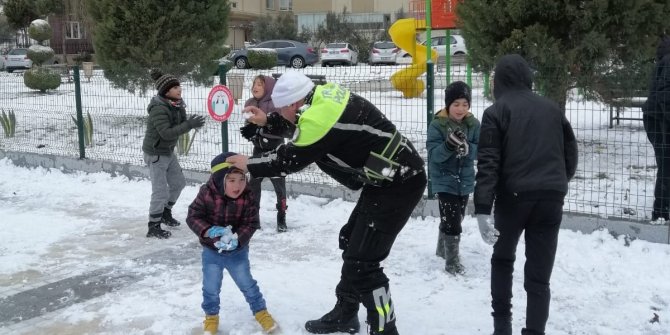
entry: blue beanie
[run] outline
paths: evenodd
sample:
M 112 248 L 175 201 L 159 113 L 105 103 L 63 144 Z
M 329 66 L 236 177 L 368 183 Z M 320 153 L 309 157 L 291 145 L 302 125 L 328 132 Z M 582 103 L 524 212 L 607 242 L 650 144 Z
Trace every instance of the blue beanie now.
M 237 154 L 233 152 L 225 152 L 216 156 L 211 162 L 211 169 L 212 177 L 217 187 L 220 191 L 223 191 L 224 179 L 227 174 L 234 170 L 238 170 L 242 173 L 242 171 L 236 168 L 230 163 L 226 163 L 226 159 Z

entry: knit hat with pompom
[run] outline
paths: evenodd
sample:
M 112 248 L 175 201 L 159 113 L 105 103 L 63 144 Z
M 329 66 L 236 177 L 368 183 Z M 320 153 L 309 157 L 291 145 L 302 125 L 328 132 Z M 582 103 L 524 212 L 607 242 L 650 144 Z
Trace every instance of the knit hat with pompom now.
M 158 95 L 163 96 L 172 88 L 176 86 L 180 86 L 180 83 L 176 77 L 170 74 L 163 74 L 159 69 L 153 69 L 150 74 L 155 83 L 155 87 L 158 92 Z

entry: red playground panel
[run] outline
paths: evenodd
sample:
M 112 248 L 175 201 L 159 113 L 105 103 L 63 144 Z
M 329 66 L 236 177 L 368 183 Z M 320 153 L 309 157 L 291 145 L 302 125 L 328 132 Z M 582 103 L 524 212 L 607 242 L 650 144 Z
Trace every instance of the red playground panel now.
M 456 10 L 457 4 L 464 0 L 431 0 L 431 29 L 451 29 L 456 28 L 457 19 Z M 426 0 L 410 0 L 410 15 L 417 19 L 417 23 L 425 19 L 426 13 Z M 421 29 L 425 29 L 425 22 L 422 27 L 416 27 Z

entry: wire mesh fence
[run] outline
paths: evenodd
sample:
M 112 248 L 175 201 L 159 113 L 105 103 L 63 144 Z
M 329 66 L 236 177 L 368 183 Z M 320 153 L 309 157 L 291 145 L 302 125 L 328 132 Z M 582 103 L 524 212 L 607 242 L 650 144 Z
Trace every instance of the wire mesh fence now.
M 640 221 L 648 220 L 651 212 L 657 168 L 653 149 L 648 140 L 643 126 L 638 102 L 645 99 L 646 93 L 640 90 L 618 91 L 607 104 L 585 96 L 575 89 L 570 92 L 566 108 L 566 115 L 574 128 L 579 144 L 579 163 L 577 175 L 571 182 L 564 209 L 569 212 Z M 24 86 L 22 72 L 8 73 L 0 72 L 0 106 L 5 113 L 12 111 L 16 116 L 16 130 L 13 137 L 0 136 L 0 150 L 50 154 L 74 157 L 79 156 L 76 122 L 75 84 L 70 75 L 63 74 L 60 88 L 46 93 L 35 92 Z M 143 165 L 141 148 L 145 130 L 148 103 L 155 91 L 151 90 L 143 94 L 131 94 L 110 84 L 105 78 L 102 70 L 95 69 L 89 77 L 82 76 L 81 85 L 82 112 L 84 116 L 90 115 L 92 126 L 92 139 L 85 149 L 86 158 L 138 165 Z M 415 98 L 404 98 L 402 93 L 394 89 L 389 79 L 396 72 L 407 68 L 408 64 L 385 66 L 360 65 L 356 66 L 326 67 L 314 66 L 299 70 L 311 75 L 325 76 L 326 81 L 338 83 L 371 101 L 413 142 L 423 157 L 427 157 L 425 143 L 428 120 L 426 92 Z M 464 64 L 454 63 L 449 69 L 442 63 L 437 63 L 434 75 L 434 112 L 444 107 L 444 89 L 450 81 L 460 80 L 468 82 L 472 88 L 471 112 L 479 119 L 492 101 L 485 97 L 487 83 L 484 73 L 470 73 Z M 206 125 L 197 132 L 191 131 L 193 142 L 190 152 L 181 154 L 180 161 L 185 169 L 208 171 L 211 158 L 223 150 L 222 135 L 222 124 L 208 118 Z M 237 100 L 231 118 L 224 124 L 228 133 L 227 150 L 251 155 L 252 145 L 240 136 L 239 129 L 245 122 L 241 112 L 245 100 L 251 97 L 250 89 L 255 76 L 280 74 L 290 70 L 283 67 L 276 67 L 270 70 L 234 69 L 228 73 L 243 76 L 241 99 Z M 187 112 L 207 116 L 206 100 L 211 87 L 199 87 L 183 81 L 182 86 Z M 289 176 L 288 181 L 336 186 L 338 184 L 311 165 L 307 170 Z M 219 77 L 212 77 L 212 86 L 219 83 Z M 421 74 L 418 79 L 425 80 L 425 74 Z

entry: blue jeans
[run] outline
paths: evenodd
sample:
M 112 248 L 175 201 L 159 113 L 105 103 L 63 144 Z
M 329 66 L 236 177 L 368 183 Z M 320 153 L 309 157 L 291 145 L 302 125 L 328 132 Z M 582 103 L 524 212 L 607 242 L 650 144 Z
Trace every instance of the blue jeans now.
M 203 299 L 202 308 L 207 315 L 218 315 L 220 307 L 220 294 L 223 276 L 223 270 L 226 269 L 235 283 L 243 294 L 253 314 L 266 309 L 266 304 L 258 286 L 256 281 L 252 276 L 250 270 L 250 265 L 248 256 L 249 250 L 248 245 L 231 252 L 225 252 L 221 253 L 203 246 L 202 257 L 203 287 Z

